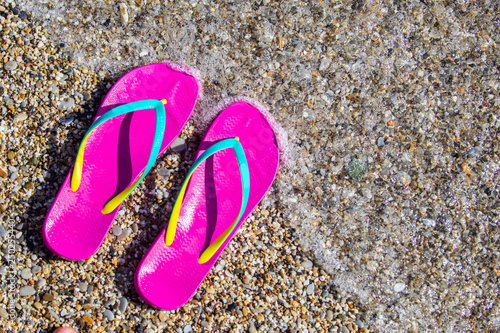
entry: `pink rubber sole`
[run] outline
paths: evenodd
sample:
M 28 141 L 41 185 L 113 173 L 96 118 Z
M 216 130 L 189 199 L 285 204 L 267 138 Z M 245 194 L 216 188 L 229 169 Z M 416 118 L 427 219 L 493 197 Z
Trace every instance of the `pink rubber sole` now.
M 192 297 L 231 239 L 227 240 L 211 260 L 204 264 L 198 264 L 199 255 L 236 219 L 240 209 L 242 197 L 241 179 L 235 153 L 228 149 L 217 153 L 202 163 L 194 173 L 188 186 L 179 218 L 175 239 L 170 247 L 165 246 L 165 229 L 160 233 L 139 265 L 135 275 L 135 286 L 140 296 L 149 304 L 159 308 L 172 310 L 181 307 Z M 214 143 L 227 138 L 239 137 L 247 158 L 250 175 L 250 193 L 247 207 L 236 229 L 238 229 L 267 192 L 275 177 L 279 163 L 279 151 L 275 134 L 266 119 L 257 108 L 247 103 L 240 101 L 230 105 L 218 116 L 207 132 L 196 157 Z
M 96 252 L 103 242 L 120 207 L 108 215 L 102 215 L 102 209 L 108 201 L 135 181 L 144 170 L 151 150 L 155 125 L 155 110 L 142 110 L 129 114 L 120 116 L 110 120 L 98 127 L 89 137 L 85 150 L 81 185 L 77 192 L 72 192 L 70 186 L 71 170 L 64 182 L 55 200 L 46 217 L 43 227 L 43 238 L 46 245 L 51 251 L 60 256 L 72 260 L 80 260 L 88 258 Z M 109 91 L 97 113 L 96 118 L 114 107 L 131 102 L 146 99 L 168 99 L 165 106 L 166 118 L 166 127 L 160 154 L 164 152 L 179 134 L 191 115 L 200 89 L 198 81 L 192 76 L 169 64 L 153 64 L 137 68 L 124 75 Z

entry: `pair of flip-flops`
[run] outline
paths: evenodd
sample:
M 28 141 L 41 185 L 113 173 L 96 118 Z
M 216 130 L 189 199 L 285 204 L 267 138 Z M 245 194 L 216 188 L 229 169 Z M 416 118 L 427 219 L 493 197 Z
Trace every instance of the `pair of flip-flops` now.
M 48 248 L 57 255 L 72 260 L 81 260 L 91 257 L 102 244 L 122 203 L 151 169 L 157 157 L 167 149 L 179 134 L 193 112 L 200 88 L 197 80 L 189 69 L 169 64 L 154 64 L 137 68 L 126 74 L 111 88 L 103 102 L 92 125 L 84 137 L 77 154 L 75 165 L 65 180 L 44 222 L 43 237 Z M 206 133 L 189 173 L 180 190 L 167 226 L 158 236 L 136 270 L 135 283 L 139 295 L 151 305 L 165 309 L 177 309 L 191 298 L 222 252 L 244 221 L 263 197 L 273 182 L 279 165 L 279 152 L 277 138 L 269 121 L 251 101 L 243 99 L 234 101 L 219 114 Z

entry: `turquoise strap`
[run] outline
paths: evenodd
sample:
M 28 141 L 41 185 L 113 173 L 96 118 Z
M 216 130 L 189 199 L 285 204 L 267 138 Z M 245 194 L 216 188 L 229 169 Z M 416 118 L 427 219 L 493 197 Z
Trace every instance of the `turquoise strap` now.
M 139 179 L 109 201 L 104 207 L 102 211 L 103 214 L 108 214 L 118 207 L 138 185 L 150 170 L 154 164 L 160 150 L 165 130 L 165 109 L 164 104 L 168 103 L 166 99 L 160 100 L 148 99 L 125 104 L 112 109 L 99 117 L 91 126 L 85 135 L 80 145 L 77 156 L 71 180 L 71 188 L 73 192 L 77 191 L 80 185 L 82 175 L 84 152 L 86 143 L 89 136 L 92 131 L 105 122 L 115 117 L 128 113 L 140 110 L 155 109 L 156 113 L 156 123 L 153 143 L 148 162 L 144 171 Z
M 198 262 L 202 264 L 209 261 L 226 240 L 234 231 L 246 208 L 248 201 L 250 186 L 250 179 L 248 166 L 246 156 L 238 137 L 223 140 L 213 145 L 203 152 L 194 163 L 189 172 L 182 186 L 175 203 L 166 233 L 165 242 L 167 246 L 171 246 L 175 237 L 176 229 L 180 211 L 188 183 L 193 173 L 200 164 L 212 155 L 222 150 L 230 148 L 234 150 L 239 166 L 242 183 L 242 201 L 240 210 L 236 219 L 201 255 Z

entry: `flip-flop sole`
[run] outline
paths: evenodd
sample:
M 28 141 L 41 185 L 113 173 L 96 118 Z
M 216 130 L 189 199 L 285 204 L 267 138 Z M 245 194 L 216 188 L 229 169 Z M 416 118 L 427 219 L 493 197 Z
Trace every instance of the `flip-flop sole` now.
M 175 238 L 170 248 L 165 245 L 165 228 L 158 236 L 149 250 L 140 263 L 135 276 L 136 289 L 141 297 L 149 304 L 159 308 L 171 310 L 181 307 L 192 297 L 232 237 L 228 239 L 210 260 L 204 264 L 199 264 L 198 260 L 202 252 L 234 222 L 241 208 L 242 194 L 240 173 L 235 154 L 232 150 L 228 149 L 216 153 L 200 165 L 193 174 L 187 189 L 179 217 Z M 247 157 L 250 176 L 250 191 L 247 207 L 236 229 L 240 227 L 271 186 L 279 166 L 279 151 L 276 137 L 269 123 L 257 108 L 245 102 L 239 101 L 226 108 L 216 119 L 207 132 L 197 154 L 196 158 L 214 143 L 224 139 L 238 137 Z
M 70 186 L 71 170 L 64 182 L 53 204 L 46 217 L 43 227 L 43 238 L 46 245 L 51 251 L 60 256 L 72 260 L 80 260 L 88 258 L 94 254 L 103 242 L 121 205 L 113 212 L 106 215 L 102 214 L 102 209 L 107 202 L 139 178 L 147 163 L 152 147 L 155 125 L 155 110 L 142 110 L 133 113 L 116 117 L 96 128 L 88 138 L 85 151 L 81 184 L 77 192 L 72 192 Z M 195 105 L 199 90 L 199 82 L 193 77 L 169 64 L 153 64 L 137 68 L 126 74 L 111 88 L 97 113 L 97 117 L 119 105 L 145 99 L 168 99 L 165 106 L 166 118 L 166 126 L 160 154 L 164 152 L 179 134 L 191 115 Z

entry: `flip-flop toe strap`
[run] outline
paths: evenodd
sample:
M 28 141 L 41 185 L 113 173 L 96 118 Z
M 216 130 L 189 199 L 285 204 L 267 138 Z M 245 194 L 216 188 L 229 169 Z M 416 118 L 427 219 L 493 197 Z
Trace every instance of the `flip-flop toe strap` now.
M 226 240 L 227 238 L 231 236 L 242 216 L 246 208 L 248 200 L 250 187 L 250 179 L 248 166 L 246 156 L 242 146 L 238 138 L 229 138 L 221 141 L 213 145 L 200 155 L 191 168 L 183 184 L 176 200 L 166 232 L 165 243 L 167 246 L 171 246 L 174 240 L 180 211 L 188 183 L 193 173 L 199 165 L 209 157 L 222 150 L 231 148 L 235 152 L 239 167 L 242 184 L 242 201 L 239 213 L 236 219 L 208 248 L 204 250 L 199 259 L 199 263 L 203 264 L 210 260 Z
M 81 184 L 85 148 L 87 140 L 92 131 L 105 122 L 111 119 L 124 114 L 141 110 L 152 109 L 156 110 L 156 123 L 153 143 L 150 155 L 145 170 L 137 180 L 120 193 L 107 202 L 102 211 L 103 214 L 109 214 L 119 206 L 138 185 L 152 168 L 160 150 L 165 130 L 165 110 L 164 106 L 167 102 L 166 99 L 160 100 L 149 99 L 134 102 L 122 105 L 112 109 L 101 116 L 94 122 L 85 135 L 81 143 L 78 151 L 76 160 L 71 179 L 71 191 L 76 192 Z

